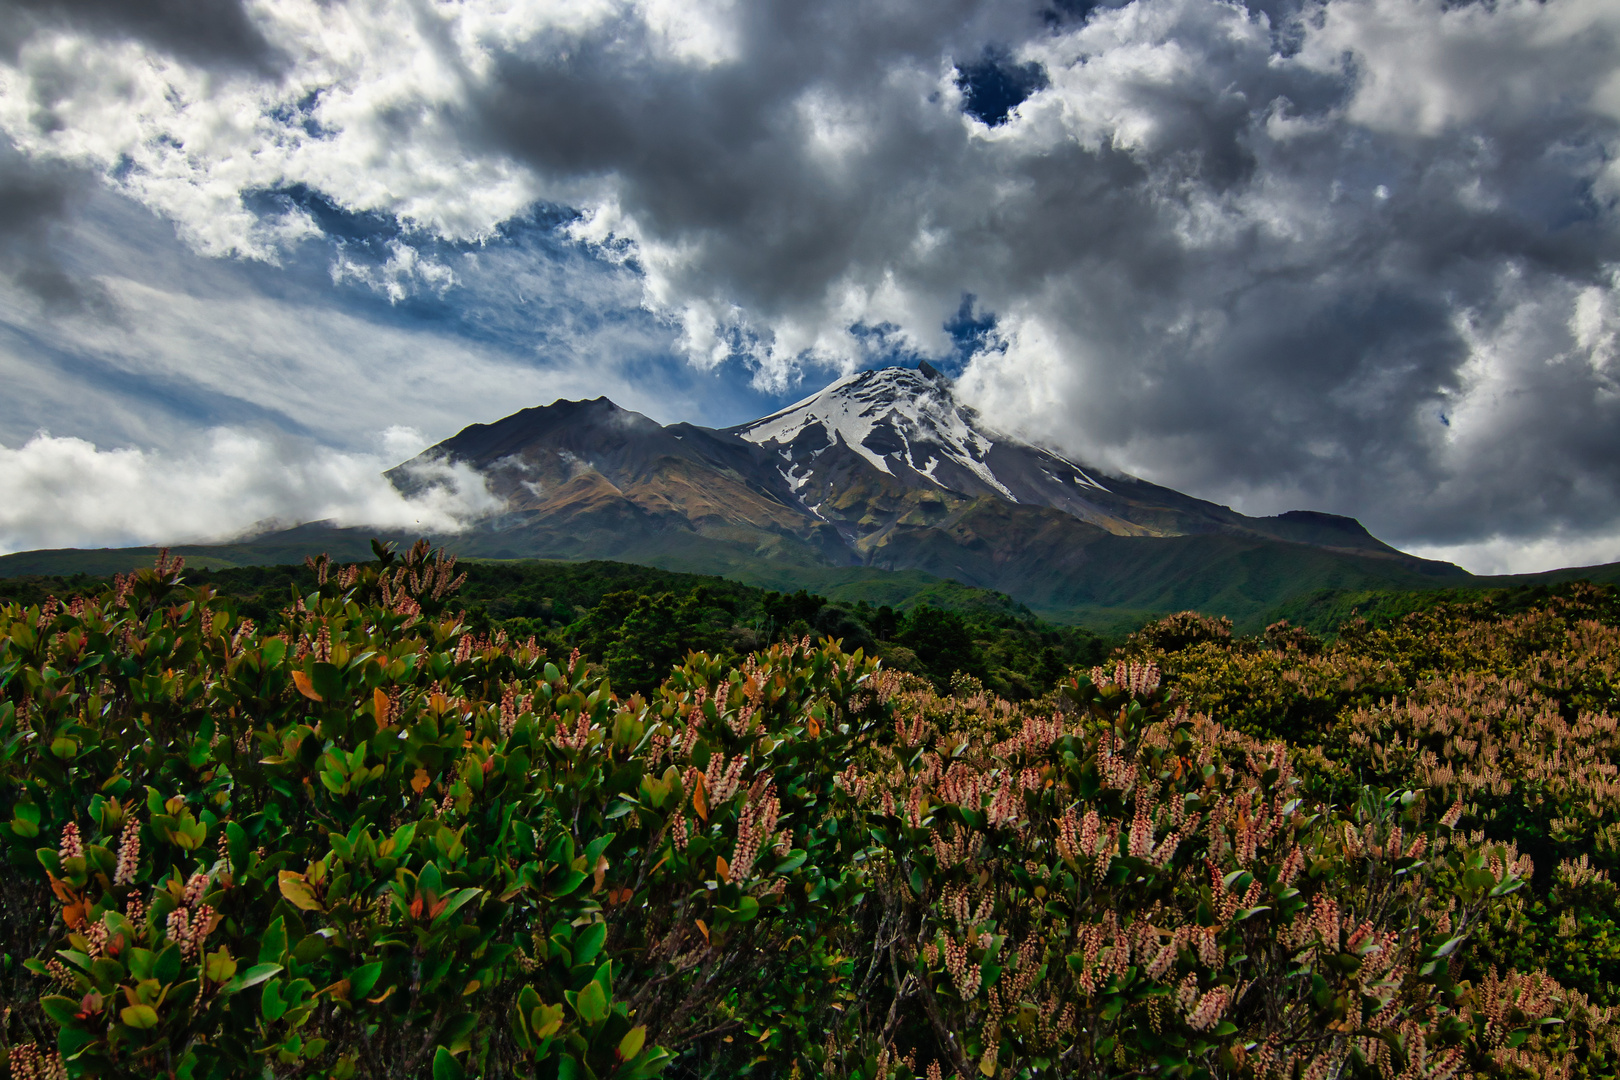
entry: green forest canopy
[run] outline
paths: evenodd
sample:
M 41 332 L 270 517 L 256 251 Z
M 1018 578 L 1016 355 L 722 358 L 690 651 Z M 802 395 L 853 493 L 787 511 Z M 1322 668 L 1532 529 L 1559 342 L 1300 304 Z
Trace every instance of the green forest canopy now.
M 1070 666 L 1095 664 L 1107 656 L 1108 643 L 1084 629 L 1047 624 L 1016 604 L 977 602 L 950 610 L 922 603 L 893 607 L 860 601 L 839 603 L 804 591 L 777 593 L 717 577 L 679 573 L 619 562 L 459 562 L 467 578 L 454 598 L 469 627 L 486 635 L 500 630 L 518 641 L 532 637 L 559 656 L 577 648 L 590 660 L 605 663 L 616 687 L 650 691 L 694 648 L 734 662 L 753 650 L 791 637 L 836 638 L 850 653 L 860 648 L 896 667 L 928 676 L 942 689 L 958 670 L 980 680 L 1003 696 L 1023 700 L 1048 691 Z M 316 585 L 316 571 L 306 564 L 187 571 L 187 581 L 207 585 L 234 599 L 239 611 L 273 631 L 294 599 Z M 0 598 L 31 604 L 104 586 L 108 580 L 79 575 L 0 579 Z

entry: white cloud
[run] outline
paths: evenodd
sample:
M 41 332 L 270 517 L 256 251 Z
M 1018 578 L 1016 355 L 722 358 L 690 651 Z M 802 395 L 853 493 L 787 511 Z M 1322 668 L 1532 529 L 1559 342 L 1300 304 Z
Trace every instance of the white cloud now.
M 1434 136 L 1447 128 L 1488 118 L 1495 125 L 1538 121 L 1559 110 L 1566 98 L 1604 111 L 1610 108 L 1605 87 L 1614 76 L 1616 39 L 1620 32 L 1620 9 L 1605 0 L 1504 0 L 1491 4 L 1449 4 L 1439 0 L 1336 0 L 1321 7 L 1321 23 L 1307 38 L 1301 61 L 1320 70 L 1339 72 L 1349 68 L 1357 87 L 1346 115 L 1358 125 L 1405 135 Z
M 1542 537 L 1500 536 L 1454 545 L 1415 545 L 1410 552 L 1423 558 L 1452 562 L 1475 574 L 1487 575 L 1526 574 L 1571 567 L 1585 567 L 1620 562 L 1620 529 L 1606 534 L 1592 535 L 1557 534 Z
M 454 532 L 499 506 L 480 478 L 466 467 L 424 466 L 420 479 L 428 482 L 418 496 L 406 499 L 381 474 L 395 462 L 386 457 L 274 442 L 242 431 L 220 428 L 190 446 L 170 451 L 99 447 L 83 439 L 39 434 L 16 449 L 0 445 L 0 552 L 67 546 L 109 546 L 226 540 L 265 524 L 329 520 L 339 525 Z M 390 445 L 398 449 L 403 432 L 389 432 Z

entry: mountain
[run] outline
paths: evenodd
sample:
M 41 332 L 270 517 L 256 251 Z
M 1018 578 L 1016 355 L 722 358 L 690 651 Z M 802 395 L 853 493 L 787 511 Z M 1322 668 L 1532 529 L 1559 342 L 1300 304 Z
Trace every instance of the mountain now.
M 1456 566 L 1417 559 L 1375 539 L 1355 519 L 1303 510 L 1257 519 L 1131 476 L 1115 475 L 998 432 L 956 398 L 947 379 L 926 364 L 855 373 L 772 415 L 722 431 L 680 422 L 665 426 L 603 398 L 525 409 L 495 422 L 470 426 L 388 474 L 407 493 L 421 485 L 424 462 L 451 461 L 478 470 L 504 507 L 463 534 L 434 538 L 469 558 L 609 559 L 729 577 L 770 588 L 803 588 L 850 597 L 894 598 L 952 583 L 1004 593 L 1047 617 L 1111 629 L 1162 612 L 1195 607 L 1254 627 L 1285 601 L 1323 590 L 1422 589 L 1477 581 Z M 370 531 L 311 524 L 229 545 L 188 550 L 224 566 L 282 559 L 289 551 L 325 550 L 347 559 L 368 551 Z M 55 552 L 0 557 L 0 573 L 59 572 L 111 565 L 112 554 Z
M 995 504 L 1051 509 L 1114 536 L 1172 536 L 1218 533 L 1255 536 L 1407 561 L 1412 558 L 1374 539 L 1352 518 L 1306 511 L 1256 519 L 1133 477 L 1109 475 L 987 428 L 973 410 L 957 402 L 948 381 L 925 362 L 916 369 L 890 368 L 854 373 L 785 410 L 726 431 L 776 454 L 775 469 L 809 512 L 832 523 L 863 561 L 884 561 L 884 550 L 896 542 L 905 548 L 917 542 L 916 532 L 943 528 L 956 517 Z
M 785 572 L 807 583 L 839 568 L 911 570 L 1003 592 L 1049 616 L 1074 616 L 1106 610 L 1123 619 L 1191 600 L 1248 616 L 1298 589 L 1404 587 L 1468 576 L 1455 566 L 1416 559 L 1375 539 L 1355 519 L 1303 510 L 1257 519 L 1134 477 L 1110 474 L 994 430 L 955 397 L 948 379 L 926 365 L 857 372 L 770 416 L 721 431 L 684 423 L 664 426 L 602 398 L 526 409 L 493 423 L 472 425 L 389 474 L 408 491 L 422 461 L 466 463 L 484 474 L 506 510 L 453 543 L 470 556 L 608 558 L 777 582 Z

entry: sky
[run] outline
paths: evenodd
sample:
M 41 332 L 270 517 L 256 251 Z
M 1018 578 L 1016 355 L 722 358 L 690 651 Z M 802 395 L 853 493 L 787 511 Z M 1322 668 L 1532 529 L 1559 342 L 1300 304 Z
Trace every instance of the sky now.
M 0 550 L 224 539 L 253 527 L 307 520 L 452 529 L 490 508 L 476 476 L 447 474 L 426 501 L 405 501 L 379 474 L 464 426 L 558 399 L 603 396 L 659 420 L 729 425 L 763 414 L 857 368 L 930 360 L 993 428 L 1256 515 L 1307 507 L 1355 516 L 1387 542 L 1487 573 L 1620 561 L 1620 10 L 1613 0 L 1109 0 L 752 0 L 0 0 Z

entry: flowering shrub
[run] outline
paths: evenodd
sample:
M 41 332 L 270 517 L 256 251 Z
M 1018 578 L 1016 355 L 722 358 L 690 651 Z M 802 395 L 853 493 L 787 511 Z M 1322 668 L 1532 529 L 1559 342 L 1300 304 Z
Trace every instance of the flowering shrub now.
M 1542 968 L 1605 1007 L 1620 1004 L 1620 931 L 1610 877 L 1620 870 L 1620 740 L 1616 733 L 1616 693 L 1620 683 L 1620 608 L 1614 590 L 1577 583 L 1550 593 L 1539 590 L 1418 612 L 1380 630 L 1353 623 L 1330 645 L 1318 651 L 1294 649 L 1275 632 L 1262 641 L 1196 644 L 1177 650 L 1140 647 L 1137 655 L 1161 664 L 1188 707 L 1239 718 L 1246 729 L 1312 742 L 1324 757 L 1312 767 L 1323 790 L 1344 799 L 1357 783 L 1425 789 L 1430 820 L 1449 813 L 1472 844 L 1508 843 L 1539 867 L 1529 889 L 1509 899 L 1493 913 L 1473 970 L 1482 976 L 1492 963 L 1529 972 Z M 1315 732 L 1298 729 L 1304 717 Z
M 1518 899 L 1531 865 L 1510 837 L 1496 843 L 1415 783 L 1362 788 L 1336 807 L 1303 784 L 1295 751 L 1180 708 L 1148 663 L 1072 677 L 1047 701 L 1016 707 L 959 678 L 951 694 L 828 643 L 788 642 L 729 666 L 694 652 L 653 692 L 621 698 L 600 673 L 527 643 L 480 636 L 449 610 L 456 566 L 423 547 L 361 568 L 315 563 L 317 591 L 291 599 L 282 632 L 269 636 L 167 559 L 96 597 L 0 610 L 0 939 L 4 1044 L 10 1077 L 648 1077 L 656 1074 L 877 1077 L 1141 1075 L 1281 1077 L 1571 1074 L 1612 1059 L 1610 1014 L 1530 967 L 1476 972 L 1475 939 L 1530 917 Z M 1577 863 L 1559 871 L 1570 895 L 1609 897 L 1603 867 Z
M 870 956 L 874 1023 L 854 1045 L 878 1048 L 869 1076 L 929 1043 L 941 1052 L 926 1075 L 1222 1075 L 1263 1077 L 1512 1073 L 1519 1064 L 1490 1040 L 1517 1050 L 1568 998 L 1550 979 L 1481 1017 L 1481 988 L 1457 981 L 1460 952 L 1494 902 L 1516 890 L 1528 865 L 1512 848 L 1459 845 L 1449 822 L 1428 823 L 1422 793 L 1368 789 L 1342 814 L 1303 800 L 1286 745 L 1264 744 L 1169 705 L 1153 666 L 1123 664 L 1073 681 L 1054 716 L 1033 716 L 981 695 L 942 700 L 925 691 L 896 692 L 891 700 L 896 739 L 841 781 L 878 825 Z
M 872 664 L 800 645 L 775 649 L 729 675 L 698 656 L 653 700 L 622 700 L 577 661 L 558 666 L 527 645 L 477 639 L 455 620 L 422 615 L 448 591 L 450 565 L 417 552 L 402 566 L 337 571 L 293 609 L 290 635 L 263 637 L 208 592 L 180 590 L 178 564 L 121 580 L 112 595 L 0 616 L 1 819 L 10 866 L 0 913 L 9 1002 L 41 1001 L 7 1018 L 16 1076 L 58 1053 L 72 1075 L 381 1075 L 453 1077 L 474 1071 L 634 1078 L 659 1073 L 673 1048 L 741 1024 L 725 1015 L 739 999 L 819 1001 L 836 961 L 816 938 L 845 882 L 822 874 L 817 835 L 770 827 L 781 812 L 803 821 L 832 783 L 816 784 L 817 748 L 837 745 L 832 720 Z

